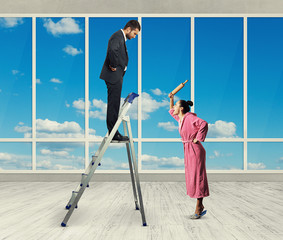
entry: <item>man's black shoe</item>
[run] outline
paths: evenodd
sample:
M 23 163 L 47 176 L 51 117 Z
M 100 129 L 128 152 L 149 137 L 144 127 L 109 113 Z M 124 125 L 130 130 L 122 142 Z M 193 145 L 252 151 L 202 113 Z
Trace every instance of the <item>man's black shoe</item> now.
M 119 133 L 116 133 L 113 138 L 112 140 L 121 141 L 129 141 L 129 140 L 128 136 L 123 136 Z

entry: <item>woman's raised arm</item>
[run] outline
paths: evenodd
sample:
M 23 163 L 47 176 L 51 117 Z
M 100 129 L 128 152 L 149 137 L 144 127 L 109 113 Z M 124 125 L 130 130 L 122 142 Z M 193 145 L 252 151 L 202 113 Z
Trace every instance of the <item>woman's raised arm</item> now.
M 171 93 L 170 92 L 168 96 L 170 99 L 170 109 L 168 110 L 173 109 L 174 103 L 174 95 Z

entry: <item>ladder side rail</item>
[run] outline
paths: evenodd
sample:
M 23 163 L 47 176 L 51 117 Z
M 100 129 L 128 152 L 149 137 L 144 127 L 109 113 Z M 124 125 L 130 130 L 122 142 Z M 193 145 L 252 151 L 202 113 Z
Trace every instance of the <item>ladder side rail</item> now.
M 140 186 L 140 182 L 139 178 L 138 169 L 136 161 L 136 157 L 134 147 L 130 122 L 130 120 L 128 120 L 127 123 L 129 134 L 130 143 L 132 156 L 133 161 L 134 169 L 136 180 L 137 187 L 139 198 L 140 210 L 142 217 L 143 225 L 146 226 L 146 222 L 144 210 L 142 195 Z
M 133 191 L 134 198 L 136 210 L 139 210 L 139 207 L 137 198 L 137 194 L 135 180 L 133 169 L 131 155 L 130 148 L 130 144 L 128 143 L 126 143 L 126 147 L 127 151 L 129 166 L 131 179 Z M 125 121 L 124 119 L 123 122 L 124 132 L 125 136 L 128 136 L 127 131 L 127 127 L 126 123 L 127 119 L 128 119 L 127 117 Z

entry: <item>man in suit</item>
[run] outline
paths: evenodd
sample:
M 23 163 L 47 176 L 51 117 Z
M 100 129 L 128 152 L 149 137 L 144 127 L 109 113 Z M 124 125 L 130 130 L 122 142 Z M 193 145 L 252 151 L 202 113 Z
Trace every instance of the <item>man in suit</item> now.
M 111 36 L 108 43 L 107 53 L 106 57 L 100 76 L 100 78 L 104 80 L 107 86 L 108 97 L 107 108 L 107 126 L 109 133 L 109 135 L 117 120 L 119 112 L 123 77 L 127 69 L 128 61 L 128 55 L 126 45 L 126 41 L 136 37 L 140 31 L 141 28 L 139 22 L 135 20 L 131 20 L 125 25 L 124 29 L 120 29 Z M 124 141 L 129 140 L 127 136 L 123 136 L 117 131 L 114 136 L 113 140 Z

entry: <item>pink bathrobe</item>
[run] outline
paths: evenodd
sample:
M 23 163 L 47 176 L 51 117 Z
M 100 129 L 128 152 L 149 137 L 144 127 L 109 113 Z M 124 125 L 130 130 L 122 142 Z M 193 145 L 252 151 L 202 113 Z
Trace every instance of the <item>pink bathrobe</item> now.
M 181 123 L 178 116 L 179 115 L 173 115 L 174 110 L 170 108 L 169 112 L 173 118 L 179 122 L 179 131 L 183 142 L 184 150 L 184 155 L 185 173 L 187 193 L 191 198 L 201 198 L 209 196 L 209 190 L 206 172 L 206 152 L 204 148 L 201 143 L 204 141 L 208 130 L 208 126 L 207 122 L 197 117 L 195 113 L 187 112 L 183 119 Z M 196 144 L 192 142 L 195 137 L 198 141 Z

